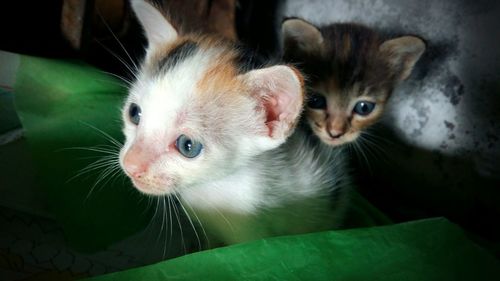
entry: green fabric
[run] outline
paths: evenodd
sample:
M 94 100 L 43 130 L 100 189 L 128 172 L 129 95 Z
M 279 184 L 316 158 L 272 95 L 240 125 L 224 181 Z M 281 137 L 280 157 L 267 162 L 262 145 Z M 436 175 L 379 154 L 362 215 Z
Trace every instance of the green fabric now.
M 308 280 L 464 280 L 500 280 L 500 262 L 471 242 L 458 227 L 444 219 L 437 218 L 388 226 L 327 232 L 297 236 L 279 237 L 196 253 L 171 260 L 144 267 L 98 277 L 90 280 L 97 281 L 126 280 Z
M 2 119 L 0 123 L 0 135 L 7 132 L 21 127 L 20 121 L 18 119 L 14 109 L 12 92 L 11 93 L 0 88 L 0 111 L 2 114 Z
M 144 227 L 151 217 L 146 214 L 145 200 L 122 178 L 102 182 L 91 191 L 92 187 L 103 169 L 74 178 L 77 172 L 106 154 L 97 152 L 69 148 L 82 147 L 92 147 L 98 145 L 113 145 L 91 125 L 119 139 L 122 137 L 121 133 L 120 108 L 126 92 L 121 83 L 96 69 L 77 62 L 66 62 L 25 56 L 21 56 L 21 60 L 14 88 L 16 105 L 38 171 L 39 181 L 47 200 L 50 210 L 62 224 L 72 246 L 82 251 L 91 252 L 98 250 L 131 234 Z

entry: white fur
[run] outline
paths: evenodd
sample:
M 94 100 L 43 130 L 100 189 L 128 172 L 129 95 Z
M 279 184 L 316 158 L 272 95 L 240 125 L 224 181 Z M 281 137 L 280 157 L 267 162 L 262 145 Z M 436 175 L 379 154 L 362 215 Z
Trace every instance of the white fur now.
M 344 171 L 344 157 L 341 150 L 322 145 L 310 137 L 302 127 L 293 132 L 293 127 L 300 115 L 302 103 L 301 86 L 295 72 L 283 65 L 254 71 L 233 78 L 242 80 L 247 87 L 242 93 L 224 92 L 219 89 L 206 89 L 200 94 L 196 85 L 209 67 L 217 63 L 224 49 L 214 47 L 208 50 L 199 49 L 193 55 L 159 76 L 148 72 L 156 46 L 149 49 L 142 71 L 132 89 L 123 111 L 125 143 L 120 155 L 120 161 L 126 171 L 125 159 L 133 153 L 137 162 L 146 159 L 148 168 L 144 176 L 149 184 L 140 188 L 143 192 L 161 195 L 177 194 L 215 239 L 227 244 L 251 240 L 268 236 L 301 233 L 328 229 L 338 224 L 338 217 L 342 212 L 344 194 L 332 207 L 331 192 L 349 186 L 350 182 Z M 172 145 L 181 133 L 203 143 L 204 148 L 198 157 L 190 159 L 183 157 Z M 269 96 L 276 99 L 278 116 L 269 134 L 263 103 Z M 128 110 L 130 103 L 137 103 L 143 110 L 138 127 L 129 121 Z M 211 99 L 201 99 L 202 95 L 208 95 Z
M 168 22 L 158 10 L 150 4 L 142 0 L 132 0 L 131 3 L 132 7 L 135 12 L 137 17 L 143 26 L 146 34 L 146 37 L 151 47 L 157 46 L 163 44 L 172 42 L 177 38 L 178 34 L 174 27 Z
M 180 192 L 181 200 L 192 207 L 192 215 L 201 219 L 201 224 L 212 234 L 212 238 L 228 244 L 251 240 L 268 236 L 301 233 L 330 229 L 338 225 L 345 206 L 346 194 L 351 183 L 344 166 L 345 159 L 341 150 L 332 148 L 313 141 L 304 135 L 303 129 L 299 129 L 283 146 L 260 155 L 240 168 L 237 172 L 220 180 L 185 189 Z M 332 206 L 330 193 L 339 189 L 344 189 L 344 193 L 337 196 L 338 202 Z

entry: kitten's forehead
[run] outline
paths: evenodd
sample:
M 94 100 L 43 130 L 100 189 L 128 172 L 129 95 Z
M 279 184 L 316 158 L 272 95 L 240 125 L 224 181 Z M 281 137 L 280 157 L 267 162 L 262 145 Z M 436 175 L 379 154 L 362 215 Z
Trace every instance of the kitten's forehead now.
M 212 46 L 209 48 L 202 38 L 182 37 L 172 43 L 164 45 L 157 46 L 148 50 L 145 61 L 142 67 L 143 72 L 144 72 L 151 76 L 158 76 L 167 75 L 171 72 L 173 72 L 179 68 L 185 68 L 188 66 L 192 65 L 192 58 L 204 58 L 204 60 L 199 62 L 201 67 L 222 52 L 223 50 L 217 46 Z
M 336 77 L 332 76 L 327 79 L 321 80 L 314 84 L 315 90 L 324 95 L 332 98 L 338 102 L 342 102 L 343 100 L 347 100 L 358 97 L 364 95 L 368 93 L 367 88 L 363 85 L 362 81 L 357 81 L 353 83 L 347 87 L 341 87 Z
M 185 59 L 189 58 L 195 54 L 199 49 L 199 45 L 195 41 L 187 39 L 183 41 L 178 42 L 174 47 L 168 49 L 165 54 L 160 53 L 158 56 L 163 56 L 163 58 L 158 59 L 157 66 L 153 65 L 153 70 L 157 71 L 159 74 L 167 72 L 178 65 L 182 63 Z
M 200 42 L 188 39 L 189 40 L 180 40 L 164 50 L 153 50 L 148 56 L 138 79 L 131 92 L 130 101 L 139 104 L 142 110 L 141 126 L 149 131 L 155 131 L 178 127 L 184 120 L 200 120 L 202 116 L 206 114 L 208 110 L 215 110 L 209 106 L 216 100 L 225 99 L 231 99 L 234 95 L 223 95 L 224 92 L 233 92 L 240 87 L 239 80 L 234 78 L 238 75 L 234 63 L 234 55 L 221 45 L 212 45 L 206 42 Z M 228 103 L 231 101 L 219 101 L 223 103 Z

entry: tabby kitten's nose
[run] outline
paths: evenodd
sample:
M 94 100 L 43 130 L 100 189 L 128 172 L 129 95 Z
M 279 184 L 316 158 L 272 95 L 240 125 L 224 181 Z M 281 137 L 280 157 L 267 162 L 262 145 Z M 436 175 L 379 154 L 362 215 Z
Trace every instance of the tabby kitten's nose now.
M 327 132 L 329 136 L 333 139 L 339 138 L 340 137 L 345 134 L 346 130 L 346 125 L 344 121 L 339 118 L 331 118 L 327 124 L 326 129 Z
M 335 139 L 340 137 L 345 134 L 343 133 L 345 132 L 340 132 L 328 130 L 327 133 L 328 131 L 329 136 L 333 139 Z

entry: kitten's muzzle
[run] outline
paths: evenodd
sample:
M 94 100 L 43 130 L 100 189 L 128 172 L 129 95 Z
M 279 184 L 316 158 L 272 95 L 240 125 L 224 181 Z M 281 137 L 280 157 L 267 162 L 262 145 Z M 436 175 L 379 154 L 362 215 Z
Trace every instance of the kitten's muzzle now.
M 144 178 L 148 169 L 148 165 L 145 161 L 141 161 L 137 159 L 136 159 L 135 155 L 130 152 L 126 154 L 123 162 L 124 170 L 129 177 L 140 180 L 142 178 Z
M 172 178 L 161 173 L 155 169 L 155 163 L 162 154 L 159 154 L 144 148 L 149 146 L 134 144 L 125 154 L 122 163 L 123 169 L 127 175 L 132 181 L 135 187 L 140 191 L 147 194 L 158 195 L 163 195 L 167 194 L 174 184 Z
M 346 123 L 344 119 L 339 117 L 335 118 L 336 117 L 330 117 L 325 121 L 327 122 L 326 129 L 327 134 L 333 139 L 337 139 L 344 135 L 346 132 L 347 127 Z
M 331 131 L 327 130 L 328 135 L 333 139 L 335 139 L 339 138 L 344 135 L 344 132 L 340 133 L 334 132 L 333 134 Z

